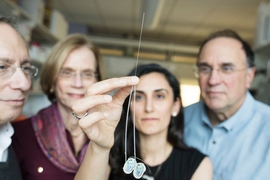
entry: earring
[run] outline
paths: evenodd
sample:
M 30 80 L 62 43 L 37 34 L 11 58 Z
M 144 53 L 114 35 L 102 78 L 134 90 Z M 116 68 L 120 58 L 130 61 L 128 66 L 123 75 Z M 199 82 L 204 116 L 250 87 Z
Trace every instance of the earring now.
M 51 86 L 50 91 L 50 93 L 53 94 L 54 92 L 54 90 Z
M 172 115 L 172 117 L 176 117 L 177 116 L 177 112 L 173 112 Z

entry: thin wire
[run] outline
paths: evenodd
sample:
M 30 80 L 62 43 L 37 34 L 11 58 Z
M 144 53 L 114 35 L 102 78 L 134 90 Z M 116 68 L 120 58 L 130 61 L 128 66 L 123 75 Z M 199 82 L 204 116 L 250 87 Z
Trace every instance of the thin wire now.
M 143 13 L 142 21 L 141 26 L 140 36 L 138 48 L 137 57 L 136 64 L 135 75 L 136 77 L 137 72 L 138 60 L 140 52 L 141 40 L 143 27 L 144 21 L 144 17 L 145 13 Z M 136 125 L 135 127 L 136 123 L 135 125 L 136 120 L 135 118 L 135 114 L 134 112 L 133 115 L 133 133 L 134 137 L 133 135 L 134 141 L 134 156 L 136 160 L 136 136 L 135 131 L 136 131 L 135 129 Z M 134 87 L 133 99 L 134 97 L 133 101 L 134 99 L 134 111 L 135 113 L 136 106 L 136 86 L 132 86 Z
M 134 91 L 133 95 L 134 99 L 134 113 L 135 111 L 136 101 L 135 102 L 136 94 L 136 86 L 133 86 L 130 92 L 129 100 L 128 105 L 126 117 L 125 134 L 125 161 L 127 161 L 127 134 L 128 118 L 129 112 L 131 99 L 132 97 L 132 91 Z M 137 73 L 137 71 L 138 61 L 139 57 L 141 42 L 142 32 L 143 28 L 144 20 L 145 13 L 143 13 L 142 21 L 141 26 L 139 42 L 137 56 L 135 68 L 135 77 Z M 136 143 L 135 126 L 135 113 L 134 114 L 133 112 L 133 132 L 134 152 L 134 156 L 136 160 Z
M 129 97 L 128 106 L 126 114 L 126 118 L 125 131 L 125 163 L 127 160 L 127 132 L 128 120 L 130 105 L 131 99 L 131 95 Z M 133 86 L 130 91 L 130 95 L 132 93 L 133 89 Z
M 137 56 L 136 63 L 135 75 L 136 77 L 137 70 L 138 60 L 140 51 L 141 41 L 143 27 L 144 23 L 144 19 L 145 13 L 143 13 L 142 21 L 141 25 L 140 36 L 138 48 Z
M 134 95 L 134 99 L 133 103 L 134 101 L 133 106 L 134 110 L 133 117 L 133 137 L 134 147 L 133 145 L 134 151 L 134 156 L 136 160 L 136 133 L 135 135 L 136 128 L 135 127 L 136 123 L 135 125 L 136 119 L 135 118 L 136 100 L 135 101 L 136 95 L 136 88 L 134 85 L 134 90 L 133 97 Z

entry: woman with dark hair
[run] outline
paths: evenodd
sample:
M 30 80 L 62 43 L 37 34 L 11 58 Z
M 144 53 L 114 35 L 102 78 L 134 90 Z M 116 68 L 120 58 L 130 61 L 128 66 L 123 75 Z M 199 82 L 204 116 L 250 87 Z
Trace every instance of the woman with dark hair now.
M 110 138 L 107 134 L 111 131 L 103 131 L 104 134 L 98 133 L 99 138 L 94 138 L 90 144 L 92 146 L 88 152 L 89 156 L 87 156 L 76 177 L 81 179 L 94 178 L 98 178 L 97 174 L 103 174 L 103 178 L 107 179 L 110 173 L 109 179 L 113 180 L 130 179 L 135 179 L 132 174 L 124 174 L 123 167 L 125 163 L 126 157 L 134 157 L 134 136 L 133 128 L 134 123 L 133 119 L 135 116 L 136 152 L 136 161 L 141 162 L 146 164 L 146 172 L 142 175 L 141 179 L 168 179 L 172 180 L 177 179 L 190 179 L 197 180 L 212 179 L 212 166 L 209 158 L 196 150 L 187 148 L 183 141 L 183 132 L 184 120 L 183 111 L 181 107 L 180 89 L 178 80 L 166 69 L 156 64 L 149 64 L 139 66 L 128 75 L 135 75 L 139 77 L 140 81 L 136 87 L 135 102 L 132 95 L 132 97 L 129 113 L 128 108 L 129 98 L 126 98 L 120 120 L 115 130 L 114 137 L 114 144 L 108 156 L 109 160 L 109 168 L 98 168 L 97 172 L 89 172 L 89 167 L 87 171 L 87 166 L 95 164 L 94 162 L 102 163 L 102 160 L 106 160 L 106 151 L 102 156 L 100 152 L 109 147 L 101 141 L 103 135 Z M 92 137 L 93 129 L 96 123 L 86 125 L 84 120 L 82 128 L 90 139 Z M 128 113 L 127 140 L 125 140 L 125 135 L 126 113 Z M 78 103 L 74 108 L 81 111 L 82 109 Z M 98 124 L 100 130 L 104 130 L 105 125 Z M 127 156 L 125 156 L 125 143 L 127 142 Z M 99 151 L 94 153 L 97 146 Z M 101 107 L 99 110 L 107 108 Z M 138 169 L 133 169 L 134 173 Z
M 209 161 L 207 157 L 195 150 L 190 149 L 184 144 L 183 139 L 184 117 L 180 94 L 180 86 L 178 81 L 175 76 L 166 69 L 156 64 L 138 65 L 136 74 L 140 79 L 140 83 L 136 86 L 136 98 L 135 110 L 133 100 L 130 108 L 130 112 L 128 112 L 128 102 L 129 98 L 126 99 L 123 106 L 123 110 L 120 121 L 115 131 L 115 142 L 111 151 L 110 160 L 111 173 L 110 180 L 129 179 L 135 179 L 131 174 L 126 175 L 122 169 L 125 162 L 125 135 L 126 113 L 128 113 L 127 142 L 127 157 L 134 156 L 133 131 L 133 115 L 135 112 L 136 122 L 136 157 L 142 159 L 148 166 L 147 170 L 141 179 L 149 179 L 150 176 L 156 179 L 191 179 L 198 168 L 203 160 Z M 130 75 L 135 75 L 135 69 L 129 74 Z M 199 179 L 204 179 L 201 175 Z

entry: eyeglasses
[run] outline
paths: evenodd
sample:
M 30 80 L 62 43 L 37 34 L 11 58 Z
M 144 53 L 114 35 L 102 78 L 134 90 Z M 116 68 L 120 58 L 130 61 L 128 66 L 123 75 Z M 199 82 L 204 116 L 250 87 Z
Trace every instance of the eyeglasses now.
M 59 76 L 65 78 L 71 78 L 76 76 L 77 74 L 77 73 L 69 69 L 61 69 L 59 73 Z M 84 79 L 91 80 L 97 77 L 98 75 L 97 73 L 89 70 L 85 71 L 79 73 L 82 78 Z
M 38 72 L 38 68 L 32 65 L 28 64 L 20 66 L 13 66 L 5 64 L 6 65 L 1 64 L 3 65 L 0 64 L 0 77 L 5 78 L 12 76 L 15 73 L 16 69 L 16 68 L 20 68 L 25 75 L 31 77 L 31 78 L 37 76 Z
M 230 64 L 225 64 L 218 68 L 219 69 L 214 69 L 214 68 L 206 64 L 198 64 L 198 65 L 194 67 L 194 71 L 195 77 L 205 77 L 209 76 L 212 72 L 214 70 L 216 70 L 219 74 L 220 76 L 224 77 L 232 75 L 233 73 L 238 71 L 247 70 L 247 67 L 238 69 L 236 69 L 234 65 Z

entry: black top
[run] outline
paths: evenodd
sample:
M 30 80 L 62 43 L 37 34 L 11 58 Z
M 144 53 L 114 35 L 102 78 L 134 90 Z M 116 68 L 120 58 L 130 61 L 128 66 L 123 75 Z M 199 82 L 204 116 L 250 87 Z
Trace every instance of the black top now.
M 0 162 L 0 180 L 20 180 L 22 179 L 21 174 L 18 163 L 17 158 L 13 149 L 12 144 L 8 149 L 8 157 L 6 162 Z
M 148 180 L 152 179 L 159 180 L 190 180 L 192 176 L 198 167 L 201 162 L 205 157 L 205 155 L 194 149 L 183 150 L 174 148 L 171 154 L 167 160 L 163 163 L 160 165 L 153 167 L 149 167 L 141 179 L 144 180 Z M 132 173 L 128 175 L 125 176 L 121 175 L 114 175 L 112 171 L 109 179 L 114 180 L 135 179 Z M 156 176 L 153 178 L 154 174 Z

